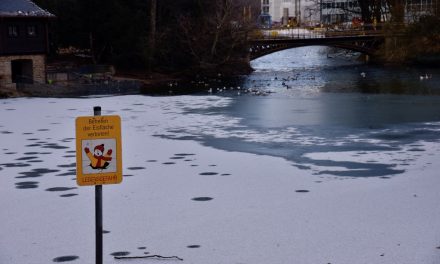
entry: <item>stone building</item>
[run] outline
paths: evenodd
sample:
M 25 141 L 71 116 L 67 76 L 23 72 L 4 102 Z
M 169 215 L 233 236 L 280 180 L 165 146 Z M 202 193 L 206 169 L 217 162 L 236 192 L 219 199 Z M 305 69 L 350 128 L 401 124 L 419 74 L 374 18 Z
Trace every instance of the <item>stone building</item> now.
M 55 16 L 39 7 L 29 0 L 0 0 L 0 88 L 7 89 L 15 89 L 18 83 L 46 83 L 46 56 L 49 50 L 48 37 L 48 26 L 49 20 Z

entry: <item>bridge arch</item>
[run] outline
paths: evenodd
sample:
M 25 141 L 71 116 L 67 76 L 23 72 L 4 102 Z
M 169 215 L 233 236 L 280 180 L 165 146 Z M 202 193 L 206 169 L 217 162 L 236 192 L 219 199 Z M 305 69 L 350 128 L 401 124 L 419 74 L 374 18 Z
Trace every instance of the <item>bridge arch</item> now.
M 373 55 L 384 40 L 384 36 L 374 36 L 366 35 L 368 36 L 332 37 L 310 38 L 289 38 L 267 39 L 255 39 L 250 41 L 250 61 L 260 57 L 276 52 L 288 49 L 310 46 L 326 46 L 340 48 L 358 52 L 368 55 Z
M 323 46 L 343 49 L 352 51 L 357 52 L 368 55 L 374 55 L 368 50 L 363 49 L 365 48 L 355 46 L 338 44 L 328 45 L 322 45 L 313 44 L 315 45 L 308 44 L 310 45 L 281 45 L 273 47 L 262 47 L 260 46 L 252 47 L 250 51 L 250 60 L 254 60 L 267 55 L 281 51 L 291 49 L 304 47 L 311 46 Z M 252 49 L 260 49 L 262 50 L 255 51 Z

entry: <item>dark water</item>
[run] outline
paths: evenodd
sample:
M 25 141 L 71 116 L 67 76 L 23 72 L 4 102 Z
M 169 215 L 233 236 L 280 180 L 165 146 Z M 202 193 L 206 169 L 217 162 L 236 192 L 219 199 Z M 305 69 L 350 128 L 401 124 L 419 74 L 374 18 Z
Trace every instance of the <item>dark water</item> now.
M 438 141 L 440 137 L 440 69 L 430 68 L 391 67 L 368 65 L 356 60 L 356 55 L 341 51 L 331 52 L 325 47 L 308 47 L 288 50 L 263 57 L 252 62 L 256 71 L 235 84 L 227 84 L 221 91 L 214 88 L 213 93 L 231 98 L 231 102 L 226 106 L 190 111 L 206 115 L 221 115 L 233 120 L 238 120 L 238 124 L 223 126 L 228 136 L 219 137 L 201 132 L 193 137 L 207 145 L 222 149 L 277 156 L 282 157 L 293 162 L 294 166 L 304 169 L 313 169 L 315 174 L 324 174 L 359 177 L 392 175 L 402 173 L 407 165 L 415 160 L 417 156 L 415 149 L 421 152 L 424 148 L 418 147 L 418 142 Z M 351 158 L 345 161 L 338 158 L 320 159 L 310 159 L 307 154 L 331 152 L 337 157 L 339 153 L 352 151 Z M 360 157 L 377 153 L 388 153 L 392 158 L 384 160 L 380 158 L 366 160 Z

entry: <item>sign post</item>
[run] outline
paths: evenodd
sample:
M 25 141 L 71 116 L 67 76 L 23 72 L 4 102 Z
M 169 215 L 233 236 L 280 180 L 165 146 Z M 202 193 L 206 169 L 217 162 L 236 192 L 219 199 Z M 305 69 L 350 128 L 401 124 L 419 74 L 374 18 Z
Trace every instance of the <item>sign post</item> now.
M 77 184 L 80 186 L 95 186 L 95 199 L 96 251 L 96 264 L 103 264 L 103 228 L 102 205 L 102 184 L 119 184 L 122 180 L 122 161 L 121 122 L 119 116 L 101 116 L 101 106 L 94 106 L 94 116 L 77 117 L 76 122 L 76 146 L 77 168 Z

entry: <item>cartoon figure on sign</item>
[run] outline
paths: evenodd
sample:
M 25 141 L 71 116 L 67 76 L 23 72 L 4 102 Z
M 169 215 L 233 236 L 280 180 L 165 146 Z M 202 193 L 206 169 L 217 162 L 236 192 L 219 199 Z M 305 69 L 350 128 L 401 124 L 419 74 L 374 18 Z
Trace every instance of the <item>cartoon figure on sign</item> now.
M 102 170 L 107 168 L 109 165 L 109 161 L 113 160 L 111 156 L 112 152 L 112 148 L 111 150 L 110 148 L 104 156 L 104 144 L 101 144 L 94 147 L 94 151 L 92 154 L 87 146 L 84 150 L 88 157 L 90 161 L 90 166 L 94 169 L 98 169 Z

